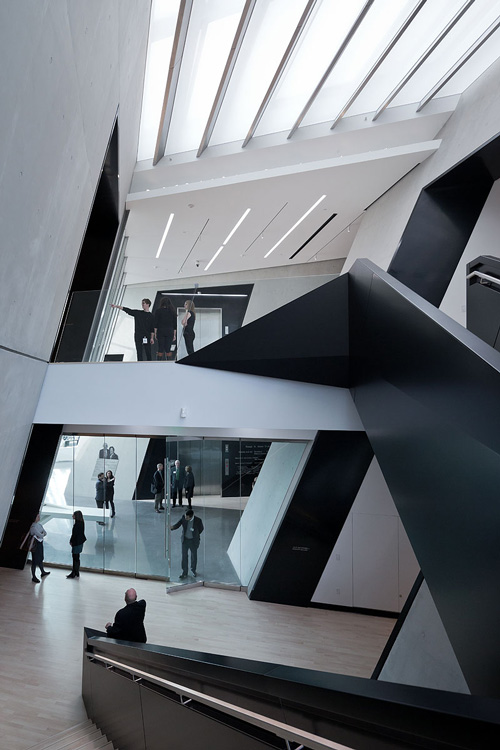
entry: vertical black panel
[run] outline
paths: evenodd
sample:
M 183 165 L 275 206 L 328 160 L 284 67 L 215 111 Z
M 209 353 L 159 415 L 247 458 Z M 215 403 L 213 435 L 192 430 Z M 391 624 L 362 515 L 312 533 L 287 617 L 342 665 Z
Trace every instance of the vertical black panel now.
M 58 333 L 50 361 L 67 362 L 82 362 L 99 296 L 105 277 L 119 223 L 118 210 L 118 125 L 116 120 L 108 146 L 98 186 L 69 292 L 67 304 L 63 316 L 63 322 Z
M 443 175 L 422 191 L 402 236 L 400 244 L 387 272 L 436 306 L 440 304 L 482 209 L 497 174 L 500 149 L 500 138 L 496 138 Z
M 497 592 L 500 575 L 500 504 L 497 497 L 500 484 L 500 436 L 497 406 L 500 402 L 500 355 L 450 319 L 371 264 L 357 262 L 351 272 L 351 344 L 355 403 L 465 678 L 473 693 L 500 696 L 500 643 L 498 636 L 500 624 L 500 599 Z
M 249 595 L 251 599 L 292 605 L 305 606 L 309 604 L 353 503 L 374 453 L 364 432 L 319 432 L 283 521 L 276 535 L 261 571 Z
M 91 678 L 92 713 L 90 717 L 103 733 L 121 750 L 145 750 L 144 732 L 141 703 L 140 688 L 138 683 L 113 672 L 98 664 L 92 664 L 89 669 Z
M 42 504 L 47 483 L 49 479 L 62 430 L 62 425 L 34 425 L 31 434 L 18 481 L 13 502 L 0 549 L 0 566 L 19 569 L 24 568 L 27 554 L 19 549 L 20 542 L 28 530 Z

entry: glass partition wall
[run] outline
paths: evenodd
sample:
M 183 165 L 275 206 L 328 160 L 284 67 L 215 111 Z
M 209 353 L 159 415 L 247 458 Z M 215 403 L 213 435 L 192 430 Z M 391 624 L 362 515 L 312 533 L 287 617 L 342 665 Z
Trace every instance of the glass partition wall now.
M 47 488 L 41 515 L 47 534 L 44 545 L 46 563 L 72 567 L 70 540 L 74 510 L 81 510 L 85 521 L 86 542 L 81 555 L 81 569 L 163 579 L 172 584 L 208 582 L 231 586 L 246 586 L 252 566 L 264 547 L 273 525 L 286 508 L 300 471 L 307 443 L 236 439 L 63 435 Z M 194 520 L 185 515 L 192 508 Z

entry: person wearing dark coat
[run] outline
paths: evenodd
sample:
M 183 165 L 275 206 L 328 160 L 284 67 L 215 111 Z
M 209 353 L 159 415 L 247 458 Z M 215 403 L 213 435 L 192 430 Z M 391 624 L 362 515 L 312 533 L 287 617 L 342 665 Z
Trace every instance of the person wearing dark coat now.
M 105 476 L 105 503 L 106 509 L 111 505 L 111 517 L 114 517 L 116 514 L 115 510 L 114 497 L 114 490 L 115 478 L 112 471 L 108 470 Z
M 179 506 L 182 506 L 182 497 L 184 485 L 184 477 L 185 479 L 184 471 L 181 467 L 180 460 L 177 459 L 172 470 L 170 479 L 171 483 L 171 491 L 172 505 L 175 506 L 178 497 L 179 502 Z
M 176 338 L 176 333 L 177 319 L 176 312 L 170 299 L 164 297 L 161 302 L 160 306 L 154 314 L 154 333 L 151 337 L 151 345 L 156 338 L 158 346 L 157 355 L 157 360 L 162 361 L 166 361 L 171 351 L 171 347 Z
M 151 344 L 150 340 L 154 329 L 153 322 L 153 316 L 149 310 L 152 301 L 144 297 L 141 304 L 142 310 L 133 309 L 123 306 L 111 304 L 112 307 L 122 310 L 133 317 L 135 325 L 134 334 L 134 338 L 137 355 L 137 361 L 143 361 L 143 346 L 145 351 L 145 359 L 151 361 Z
M 185 475 L 184 482 L 185 496 L 188 502 L 189 509 L 192 507 L 192 499 L 194 491 L 195 483 L 194 476 L 192 472 L 192 467 L 188 465 L 185 468 Z
M 141 643 L 146 643 L 147 640 L 144 625 L 144 621 L 146 606 L 146 600 L 137 601 L 137 592 L 132 588 L 125 591 L 125 600 L 126 606 L 118 611 L 115 616 L 114 623 L 108 622 L 105 627 L 107 636 L 116 639 Z
M 101 509 L 104 507 L 105 497 L 105 476 L 103 472 L 100 472 L 95 486 L 96 488 L 96 492 L 95 499 L 97 507 Z
M 175 524 L 171 526 L 171 530 L 175 530 L 182 526 L 182 574 L 178 577 L 182 579 L 186 578 L 188 574 L 188 551 L 191 551 L 191 567 L 193 576 L 197 576 L 197 551 L 200 544 L 200 536 L 204 529 L 203 523 L 201 518 L 195 516 L 192 509 L 188 509 L 183 517 Z
M 83 516 L 81 510 L 76 510 L 73 514 L 74 523 L 70 540 L 69 542 L 72 548 L 72 557 L 73 563 L 71 573 L 67 577 L 68 579 L 79 578 L 80 564 L 80 555 L 83 549 L 83 546 L 86 540 L 85 531 L 85 525 Z
M 155 499 L 155 505 L 154 510 L 159 513 L 164 510 L 163 500 L 165 484 L 164 479 L 164 467 L 162 463 L 157 463 L 157 470 L 153 476 L 152 489 L 154 489 Z

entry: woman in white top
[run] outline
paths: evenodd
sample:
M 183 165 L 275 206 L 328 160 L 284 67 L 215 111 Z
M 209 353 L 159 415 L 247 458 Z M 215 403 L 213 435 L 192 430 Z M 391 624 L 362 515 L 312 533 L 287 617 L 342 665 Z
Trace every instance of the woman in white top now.
M 41 582 L 36 576 L 36 567 L 40 568 L 42 578 L 51 573 L 44 570 L 43 563 L 44 555 L 43 544 L 43 540 L 47 533 L 40 522 L 40 514 L 38 513 L 30 528 L 30 534 L 33 536 L 34 540 L 33 546 L 31 550 L 32 562 L 31 564 L 32 580 L 35 584 Z

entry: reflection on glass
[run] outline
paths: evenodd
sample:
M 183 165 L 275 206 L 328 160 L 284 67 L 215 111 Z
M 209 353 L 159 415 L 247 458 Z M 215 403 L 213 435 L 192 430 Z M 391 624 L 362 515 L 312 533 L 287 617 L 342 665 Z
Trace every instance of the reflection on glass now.
M 74 510 L 81 510 L 85 521 L 86 542 L 81 555 L 81 568 L 161 578 L 174 583 L 214 582 L 239 586 L 247 584 L 278 517 L 285 512 L 306 444 L 247 440 L 223 440 L 184 438 L 63 435 L 61 440 L 42 508 L 42 522 L 47 531 L 45 558 L 47 562 L 72 567 L 70 540 Z M 183 543 L 186 522 L 185 513 L 192 506 L 198 533 L 202 527 L 195 566 L 190 558 L 187 572 L 183 565 L 183 555 L 192 544 Z M 162 487 L 156 482 L 159 475 L 163 480 Z

